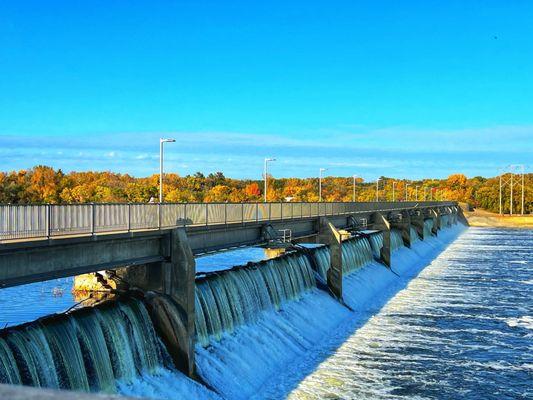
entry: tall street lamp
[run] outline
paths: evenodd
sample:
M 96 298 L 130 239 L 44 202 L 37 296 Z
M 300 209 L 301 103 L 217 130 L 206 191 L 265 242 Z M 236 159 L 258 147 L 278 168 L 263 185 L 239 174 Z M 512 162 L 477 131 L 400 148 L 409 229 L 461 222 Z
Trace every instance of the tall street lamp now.
M 322 176 L 323 172 L 327 170 L 327 168 L 320 168 L 319 171 L 319 202 L 322 202 Z
M 419 186 L 415 186 L 415 200 L 418 201 L 418 190 Z
M 356 175 L 353 175 L 353 194 L 352 199 L 353 197 L 352 201 L 355 202 L 356 200 L 356 178 L 360 176 Z
M 169 142 L 174 142 L 177 140 L 170 138 L 160 138 L 160 172 L 159 193 L 159 202 L 162 203 L 163 201 L 163 144 Z
M 276 159 L 274 158 L 265 158 L 264 161 L 264 202 L 267 202 L 267 195 L 268 177 L 268 163 L 271 162 L 276 161 Z
M 395 202 L 395 186 L 397 182 L 393 181 L 392 184 L 392 201 Z
M 405 201 L 408 201 L 408 188 L 409 184 L 407 182 L 405 185 Z
M 376 202 L 380 201 L 379 200 L 379 184 L 380 178 L 377 178 L 376 183 Z

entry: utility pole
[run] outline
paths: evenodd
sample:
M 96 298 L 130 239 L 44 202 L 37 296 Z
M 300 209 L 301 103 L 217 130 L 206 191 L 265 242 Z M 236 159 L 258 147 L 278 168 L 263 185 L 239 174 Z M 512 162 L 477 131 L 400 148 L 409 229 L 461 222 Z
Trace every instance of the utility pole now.
M 502 176 L 503 172 L 501 172 L 499 178 L 499 214 L 502 215 Z
M 159 188 L 159 202 L 163 204 L 163 173 L 164 175 L 163 158 L 164 154 L 163 145 L 165 143 L 170 143 L 175 142 L 175 139 L 169 138 L 160 138 L 160 167 Z
M 513 215 L 513 179 L 513 172 L 511 171 L 510 189 L 510 215 Z
M 524 175 L 525 169 L 524 165 L 522 165 L 522 169 L 521 180 L 522 185 L 521 204 L 521 214 L 523 217 L 524 213 L 524 198 L 525 194 L 524 187 Z
M 352 201 L 355 202 L 356 200 L 356 181 L 357 175 L 353 175 L 353 192 Z
M 319 171 L 319 202 L 322 202 L 322 176 L 323 172 L 327 170 L 326 168 L 320 168 Z
M 265 158 L 264 161 L 264 200 L 265 204 L 268 200 L 267 199 L 267 195 L 268 177 L 268 162 L 275 161 L 277 160 L 274 158 Z
M 380 201 L 379 200 L 379 184 L 380 178 L 377 178 L 376 183 L 376 202 Z
M 393 181 L 392 184 L 392 201 L 395 202 L 395 186 L 397 182 Z

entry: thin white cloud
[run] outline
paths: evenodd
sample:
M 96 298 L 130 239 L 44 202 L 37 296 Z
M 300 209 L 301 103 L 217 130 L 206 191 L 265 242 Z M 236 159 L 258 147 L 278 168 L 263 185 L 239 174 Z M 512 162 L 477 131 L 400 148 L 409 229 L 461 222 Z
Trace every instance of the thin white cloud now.
M 532 148 L 533 126 L 507 126 L 473 129 L 439 130 L 419 130 L 402 127 L 371 129 L 358 126 L 340 126 L 334 129 L 320 131 L 316 134 L 286 136 L 274 134 L 253 134 L 226 132 L 176 132 L 172 135 L 178 142 L 167 148 L 165 158 L 167 171 L 188 174 L 200 171 L 205 173 L 223 171 L 227 176 L 250 178 L 260 178 L 264 156 L 274 156 L 279 160 L 271 166 L 271 172 L 277 176 L 315 176 L 318 167 L 329 167 L 331 175 L 393 176 L 415 177 L 426 176 L 445 176 L 453 172 L 464 172 L 471 175 L 495 175 L 499 166 L 515 163 L 532 164 Z M 47 164 L 67 171 L 81 168 L 118 171 L 139 176 L 157 173 L 159 155 L 158 140 L 160 133 L 123 133 L 106 136 L 107 140 L 102 140 L 97 134 L 73 138 L 67 142 L 58 137 L 36 136 L 21 146 L 21 136 L 0 136 L 0 169 L 5 170 L 28 168 L 36 164 Z

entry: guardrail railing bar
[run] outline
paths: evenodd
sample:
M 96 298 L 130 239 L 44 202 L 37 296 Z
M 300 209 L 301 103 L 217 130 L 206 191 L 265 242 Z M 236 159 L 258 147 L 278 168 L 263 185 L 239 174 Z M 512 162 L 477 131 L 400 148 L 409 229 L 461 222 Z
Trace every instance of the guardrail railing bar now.
M 139 229 L 169 228 L 179 226 L 221 224 L 221 206 L 224 213 L 224 225 L 239 222 L 238 212 L 240 206 L 240 224 L 250 221 L 282 220 L 327 215 L 356 215 L 374 211 L 383 212 L 397 211 L 402 208 L 421 211 L 433 207 L 456 207 L 450 202 L 415 203 L 417 202 L 392 204 L 360 203 L 358 208 L 356 203 L 331 202 L 316 203 L 294 202 L 290 205 L 283 203 L 244 203 L 180 203 L 154 204 L 122 203 L 98 203 L 67 205 L 0 205 L 1 222 L 0 239 L 21 239 L 26 238 L 64 236 L 88 233 L 92 235 L 99 233 Z M 188 221 L 188 211 L 191 205 L 197 211 L 192 213 Z M 205 211 L 205 221 L 202 221 L 202 211 Z M 273 211 L 273 207 L 279 208 L 279 213 Z M 213 207 L 214 214 L 209 211 L 209 206 Z M 182 215 L 182 223 L 178 221 Z M 309 209 L 304 213 L 304 207 Z

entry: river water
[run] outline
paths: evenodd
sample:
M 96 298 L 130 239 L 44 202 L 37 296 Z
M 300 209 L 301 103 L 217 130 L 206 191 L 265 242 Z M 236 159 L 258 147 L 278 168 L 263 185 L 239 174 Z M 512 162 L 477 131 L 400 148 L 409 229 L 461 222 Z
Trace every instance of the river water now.
M 464 233 L 400 292 L 378 313 L 352 335 L 289 394 L 290 399 L 378 399 L 401 398 L 432 399 L 508 399 L 533 398 L 533 230 L 470 228 Z
M 412 249 L 402 248 L 393 255 L 393 273 L 376 262 L 345 278 L 345 300 L 354 311 L 341 306 L 323 291 L 313 290 L 299 301 L 288 303 L 279 311 L 265 312 L 255 324 L 242 327 L 207 349 L 197 348 L 197 362 L 200 370 L 223 398 L 292 399 L 510 399 L 533 398 L 533 252 L 533 230 L 470 228 L 463 232 L 451 230 L 439 233 L 439 237 L 415 244 Z M 70 293 L 73 279 L 64 279 L 0 290 L 0 324 L 16 324 L 28 321 L 49 313 L 62 311 L 78 302 Z M 167 399 L 219 398 L 215 394 L 195 384 L 176 371 L 163 370 L 156 375 L 142 376 L 133 383 L 119 384 L 119 392 L 128 395 Z M 199 259 L 199 270 L 223 269 L 266 257 L 261 249 L 241 249 Z

